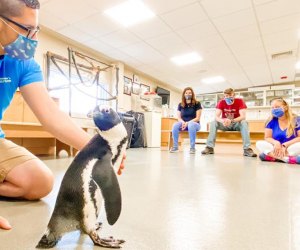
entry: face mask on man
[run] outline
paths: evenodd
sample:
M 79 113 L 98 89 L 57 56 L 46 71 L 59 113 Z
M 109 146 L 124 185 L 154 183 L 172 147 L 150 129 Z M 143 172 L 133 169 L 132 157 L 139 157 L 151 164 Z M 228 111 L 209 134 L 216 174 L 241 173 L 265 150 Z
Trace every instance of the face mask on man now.
M 226 97 L 228 98 L 224 98 L 227 105 L 232 105 L 234 101 L 234 98 L 232 97 Z
M 187 100 L 191 100 L 192 99 L 192 95 L 185 95 L 185 99 Z
M 18 33 L 18 36 L 16 40 L 9 44 L 4 46 L 2 44 L 1 46 L 5 52 L 5 56 L 6 55 L 12 58 L 22 60 L 32 59 L 35 53 L 38 42 L 38 41 L 28 38 L 24 36 L 19 33 L 13 28 L 5 22 L 3 22 L 7 25 L 17 33 Z
M 283 116 L 285 112 L 284 112 L 283 108 L 275 108 L 273 109 L 272 110 L 272 115 L 277 118 L 279 118 Z

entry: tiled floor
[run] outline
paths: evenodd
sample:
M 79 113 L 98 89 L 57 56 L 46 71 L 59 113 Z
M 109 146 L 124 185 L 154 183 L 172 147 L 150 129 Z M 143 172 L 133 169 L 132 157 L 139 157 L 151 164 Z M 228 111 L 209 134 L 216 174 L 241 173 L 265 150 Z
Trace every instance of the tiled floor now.
M 122 191 L 123 208 L 120 218 L 114 226 L 109 226 L 105 221 L 102 232 L 104 236 L 112 235 L 117 238 L 126 239 L 123 249 L 130 250 L 261 250 L 293 250 L 300 249 L 300 166 L 261 162 L 255 158 L 246 158 L 242 156 L 241 145 L 219 145 L 215 148 L 216 155 L 201 156 L 200 151 L 204 147 L 197 145 L 198 150 L 196 155 L 189 155 L 188 150 L 176 154 L 172 154 L 158 149 L 129 149 L 127 155 L 126 170 L 119 179 Z M 9 219 L 14 229 L 10 231 L 0 231 L 0 250 L 21 250 L 34 249 L 45 229 L 53 208 L 60 181 L 71 159 L 44 159 L 47 165 L 52 169 L 56 176 L 56 186 L 52 193 L 41 201 L 35 202 L 13 201 L 0 200 L 0 214 Z M 55 249 L 94 249 L 92 242 L 87 235 L 80 236 L 79 231 L 65 235 Z

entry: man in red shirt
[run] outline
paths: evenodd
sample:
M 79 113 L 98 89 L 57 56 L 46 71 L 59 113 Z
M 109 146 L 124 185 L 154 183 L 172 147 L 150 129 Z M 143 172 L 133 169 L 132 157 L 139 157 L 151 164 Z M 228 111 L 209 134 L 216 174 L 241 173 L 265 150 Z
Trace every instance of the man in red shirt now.
M 251 145 L 249 132 L 248 125 L 247 121 L 245 120 L 246 116 L 246 109 L 247 107 L 243 100 L 239 98 L 235 98 L 235 94 L 233 89 L 229 88 L 224 91 L 224 99 L 220 100 L 216 107 L 216 119 L 210 123 L 210 132 L 207 141 L 205 149 L 201 153 L 204 155 L 210 154 L 214 154 L 214 149 L 217 131 L 217 130 L 228 131 L 240 131 L 242 136 L 243 142 L 244 156 L 253 157 L 257 156 L 250 147 Z

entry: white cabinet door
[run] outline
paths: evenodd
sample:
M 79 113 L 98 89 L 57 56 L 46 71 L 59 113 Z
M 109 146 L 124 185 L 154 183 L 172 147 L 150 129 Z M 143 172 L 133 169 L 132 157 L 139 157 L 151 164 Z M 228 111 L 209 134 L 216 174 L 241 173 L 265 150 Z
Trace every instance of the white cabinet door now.
M 145 121 L 145 125 L 147 142 L 147 147 L 160 147 L 161 145 L 161 113 L 157 112 L 144 112 Z

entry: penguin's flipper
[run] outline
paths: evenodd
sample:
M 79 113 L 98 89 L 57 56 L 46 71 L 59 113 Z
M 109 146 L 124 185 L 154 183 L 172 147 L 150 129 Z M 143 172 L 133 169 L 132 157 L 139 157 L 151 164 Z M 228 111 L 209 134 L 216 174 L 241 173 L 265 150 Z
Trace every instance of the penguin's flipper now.
M 92 177 L 99 187 L 101 191 L 104 201 L 107 219 L 108 223 L 112 225 L 117 221 L 121 212 L 121 193 L 117 177 L 111 164 L 110 157 L 105 157 L 100 159 L 95 163 L 92 174 Z

